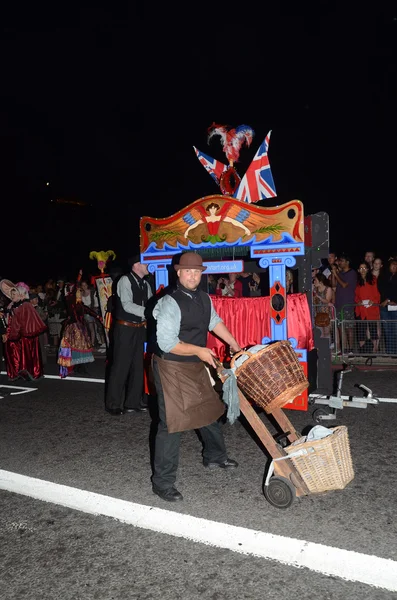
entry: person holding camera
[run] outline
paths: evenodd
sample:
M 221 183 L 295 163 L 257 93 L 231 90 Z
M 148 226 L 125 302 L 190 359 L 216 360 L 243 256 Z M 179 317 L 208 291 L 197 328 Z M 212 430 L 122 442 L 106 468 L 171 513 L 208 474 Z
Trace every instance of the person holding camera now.
M 226 297 L 242 297 L 243 287 L 241 281 L 237 277 L 237 273 L 229 273 L 229 277 L 228 279 L 221 277 L 218 280 L 216 291 L 216 295 Z

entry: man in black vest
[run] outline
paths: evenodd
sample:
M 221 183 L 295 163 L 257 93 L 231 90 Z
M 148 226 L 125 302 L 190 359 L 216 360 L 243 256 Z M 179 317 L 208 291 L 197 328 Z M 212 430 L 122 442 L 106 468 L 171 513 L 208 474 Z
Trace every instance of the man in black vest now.
M 114 308 L 112 361 L 106 395 L 106 411 L 113 415 L 121 415 L 127 412 L 139 412 L 147 410 L 143 403 L 144 389 L 144 344 L 146 337 L 145 305 L 152 294 L 151 286 L 144 278 L 148 273 L 147 265 L 141 263 L 139 254 L 130 258 L 128 262 L 131 269 L 130 273 L 121 277 L 118 282 Z
M 232 352 L 239 352 L 241 348 L 214 309 L 210 296 L 199 288 L 202 273 L 205 269 L 201 256 L 193 252 L 185 252 L 176 266 L 178 281 L 176 288 L 159 300 L 153 311 L 153 315 L 157 325 L 157 345 L 153 362 L 153 367 L 159 412 L 159 421 L 155 444 L 154 467 L 152 479 L 153 492 L 163 500 L 173 502 L 182 500 L 182 494 L 173 486 L 176 480 L 181 432 L 193 429 L 199 430 L 203 444 L 203 465 L 210 469 L 234 469 L 238 466 L 237 462 L 228 458 L 222 430 L 218 420 L 225 412 L 225 406 L 213 388 L 205 363 L 215 367 L 214 354 L 212 350 L 206 347 L 208 330 L 213 332 L 229 345 Z

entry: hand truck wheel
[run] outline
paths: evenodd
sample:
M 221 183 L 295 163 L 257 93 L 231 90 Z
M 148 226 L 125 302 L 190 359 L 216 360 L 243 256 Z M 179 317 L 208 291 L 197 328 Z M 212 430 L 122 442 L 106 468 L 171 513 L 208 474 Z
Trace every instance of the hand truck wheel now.
M 295 488 L 289 480 L 283 477 L 277 476 L 271 477 L 267 486 L 264 486 L 264 494 L 269 503 L 277 508 L 284 509 L 289 508 L 295 499 L 296 493 Z
M 320 408 L 318 409 L 317 409 L 312 413 L 312 417 L 315 422 L 319 424 L 322 424 L 326 419 L 323 418 L 326 417 L 330 414 L 330 411 L 326 409 Z

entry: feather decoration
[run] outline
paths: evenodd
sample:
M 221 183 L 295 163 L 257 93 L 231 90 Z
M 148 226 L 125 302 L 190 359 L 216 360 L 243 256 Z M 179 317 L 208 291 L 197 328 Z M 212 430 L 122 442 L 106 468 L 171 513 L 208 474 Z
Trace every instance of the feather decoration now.
M 226 156 L 230 164 L 233 165 L 233 162 L 238 162 L 241 147 L 245 143 L 249 147 L 252 141 L 254 134 L 254 132 L 252 128 L 246 125 L 241 125 L 231 130 L 229 126 L 213 123 L 208 129 L 208 144 L 214 135 L 219 135 L 221 138 L 221 143 Z

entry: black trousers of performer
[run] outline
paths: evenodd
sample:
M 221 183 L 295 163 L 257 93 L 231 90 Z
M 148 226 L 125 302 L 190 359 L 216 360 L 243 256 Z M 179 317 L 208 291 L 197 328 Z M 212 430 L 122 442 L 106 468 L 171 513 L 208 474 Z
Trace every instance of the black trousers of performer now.
M 152 482 L 158 489 L 165 490 L 174 486 L 176 478 L 179 461 L 179 453 L 181 433 L 169 433 L 167 428 L 164 396 L 157 363 L 153 361 L 154 378 L 156 387 L 159 415 L 159 420 L 157 433 L 155 441 L 154 466 L 154 470 L 152 478 Z M 222 430 L 219 421 L 215 422 L 205 427 L 198 429 L 202 439 L 203 445 L 203 460 L 206 462 L 224 462 L 227 458 L 227 454 Z
M 144 344 L 146 337 L 146 331 L 145 327 L 131 327 L 116 323 L 115 322 L 113 332 L 113 341 L 112 358 L 106 396 L 106 408 L 111 409 L 136 408 L 141 408 L 144 392 Z

